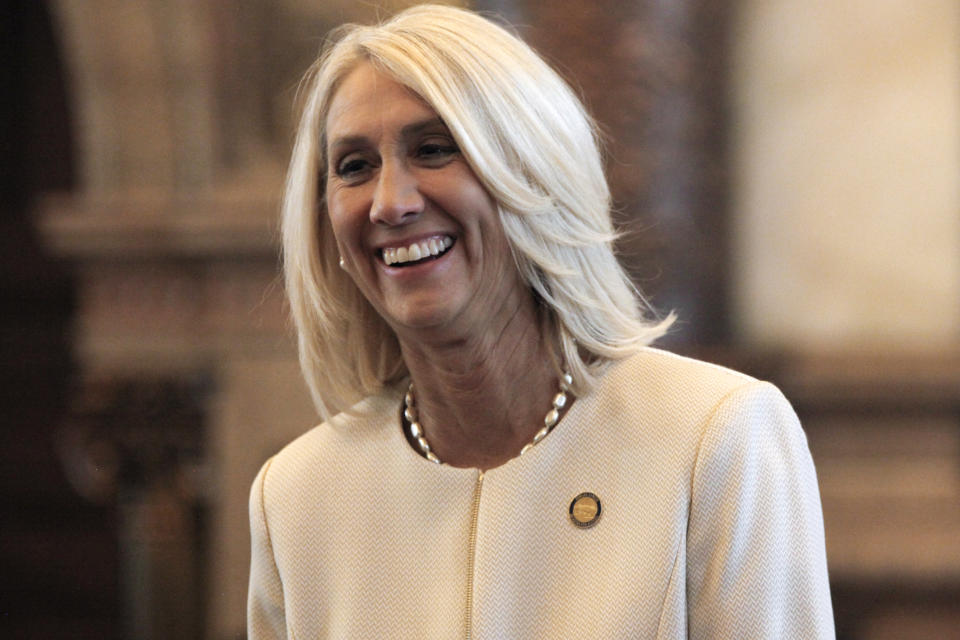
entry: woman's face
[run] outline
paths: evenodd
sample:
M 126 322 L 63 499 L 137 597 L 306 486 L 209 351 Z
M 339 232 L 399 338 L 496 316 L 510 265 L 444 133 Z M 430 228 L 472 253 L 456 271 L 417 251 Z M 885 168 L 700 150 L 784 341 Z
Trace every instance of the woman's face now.
M 496 316 L 509 317 L 530 295 L 517 272 L 493 201 L 462 156 L 450 132 L 434 110 L 410 90 L 366 63 L 362 63 L 347 75 L 333 97 L 326 121 L 326 208 L 346 271 L 376 310 L 402 338 L 414 329 L 444 329 L 437 336 L 497 329 Z

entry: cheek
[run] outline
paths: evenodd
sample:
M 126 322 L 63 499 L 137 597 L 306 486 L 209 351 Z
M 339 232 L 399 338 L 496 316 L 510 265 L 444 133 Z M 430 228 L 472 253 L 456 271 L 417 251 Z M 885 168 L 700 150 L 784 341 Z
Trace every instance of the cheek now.
M 326 208 L 328 223 L 336 240 L 337 244 L 342 249 L 356 243 L 360 225 L 357 219 L 358 217 L 352 209 L 350 199 L 342 194 L 331 194 L 326 199 Z
M 497 207 L 493 198 L 469 170 L 464 167 L 459 175 L 445 185 L 446 189 L 441 189 L 436 192 L 444 194 L 444 207 L 452 211 L 463 211 L 465 217 L 463 221 L 466 225 L 478 227 L 484 235 L 502 233 Z

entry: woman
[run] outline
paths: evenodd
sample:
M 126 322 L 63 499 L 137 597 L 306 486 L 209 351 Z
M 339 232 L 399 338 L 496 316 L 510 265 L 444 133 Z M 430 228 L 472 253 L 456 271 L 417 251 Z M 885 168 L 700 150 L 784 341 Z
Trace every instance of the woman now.
M 324 421 L 265 463 L 251 490 L 252 562 L 248 617 L 250 638 L 822 638 L 833 634 L 819 500 L 812 463 L 796 417 L 776 388 L 745 376 L 647 347 L 670 324 L 645 320 L 640 300 L 613 255 L 609 197 L 593 125 L 571 90 L 531 49 L 501 28 L 464 10 L 420 5 L 379 26 L 349 28 L 314 66 L 287 183 L 283 220 L 286 282 L 305 376 Z

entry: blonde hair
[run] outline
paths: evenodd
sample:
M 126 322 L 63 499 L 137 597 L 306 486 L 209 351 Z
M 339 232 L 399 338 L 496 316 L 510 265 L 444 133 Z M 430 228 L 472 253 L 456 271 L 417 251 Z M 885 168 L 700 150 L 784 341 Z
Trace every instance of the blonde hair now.
M 605 363 L 630 355 L 663 334 L 673 319 L 647 320 L 643 311 L 650 309 L 614 256 L 609 189 L 604 175 L 595 125 L 571 89 L 529 46 L 503 28 L 467 10 L 420 4 L 377 26 L 349 25 L 340 29 L 305 77 L 305 102 L 286 182 L 282 224 L 285 282 L 297 334 L 300 362 L 308 387 L 323 418 L 329 417 L 406 375 L 396 336 L 338 265 L 339 256 L 321 194 L 327 167 L 324 155 L 325 119 L 333 96 L 343 78 L 361 62 L 367 62 L 424 98 L 444 121 L 475 174 L 498 204 L 500 217 L 520 273 L 544 308 L 544 332 L 574 380 L 574 392 L 587 394 Z

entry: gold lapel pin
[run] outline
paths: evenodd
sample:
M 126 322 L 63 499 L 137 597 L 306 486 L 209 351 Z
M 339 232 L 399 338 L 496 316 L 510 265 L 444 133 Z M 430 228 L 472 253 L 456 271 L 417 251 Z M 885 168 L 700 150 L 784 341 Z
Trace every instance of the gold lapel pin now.
M 602 507 L 599 498 L 594 494 L 587 491 L 576 496 L 572 501 L 569 508 L 569 516 L 574 525 L 581 528 L 588 528 L 594 526 L 600 517 L 602 512 Z

